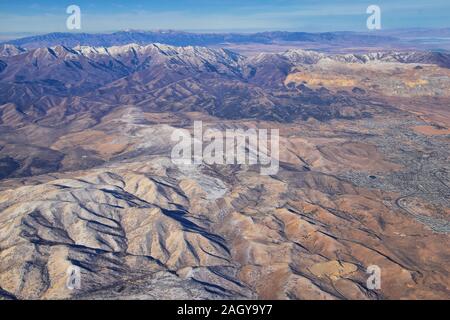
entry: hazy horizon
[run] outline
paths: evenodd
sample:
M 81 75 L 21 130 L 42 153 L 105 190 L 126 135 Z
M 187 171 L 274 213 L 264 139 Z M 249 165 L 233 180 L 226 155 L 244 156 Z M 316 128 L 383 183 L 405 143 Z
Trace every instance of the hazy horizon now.
M 99 31 L 69 30 L 46 32 L 0 32 L 0 41 L 13 40 L 33 36 L 45 35 L 48 34 L 55 33 L 92 34 L 111 34 L 119 32 L 166 32 L 170 31 L 175 32 L 180 32 L 198 34 L 212 34 L 216 33 L 218 34 L 222 33 L 237 34 L 249 34 L 269 32 L 276 32 L 321 33 L 333 32 L 334 33 L 362 33 L 385 34 L 396 32 L 417 31 L 446 31 L 450 32 L 450 27 L 434 28 L 417 28 L 412 27 L 408 28 L 395 28 L 379 30 L 375 31 L 365 30 L 360 31 L 348 30 L 322 31 L 297 30 L 289 29 L 204 29 L 135 29 L 131 28 L 127 29 L 107 30 Z
M 252 0 L 241 3 L 234 1 L 225 2 L 216 0 L 207 1 L 201 0 L 178 0 L 165 3 L 134 0 L 125 1 L 117 0 L 111 3 L 101 0 L 94 3 L 84 0 L 60 3 L 48 0 L 40 1 L 25 0 L 18 3 L 0 1 L 0 30 L 4 33 L 28 33 L 41 34 L 53 32 L 66 32 L 67 7 L 73 4 L 81 7 L 82 23 L 81 32 L 92 33 L 113 32 L 110 30 L 139 29 L 147 30 L 162 29 L 184 30 L 194 32 L 255 32 L 273 30 L 313 32 L 340 31 L 367 31 L 366 22 L 368 15 L 365 10 L 373 3 L 357 0 L 342 0 L 336 1 L 326 0 L 319 3 L 310 0 L 302 1 L 283 0 L 269 1 L 264 0 L 260 1 Z M 449 1 L 437 0 L 429 2 L 399 0 L 394 2 L 382 0 L 374 3 L 381 8 L 382 30 L 417 28 L 448 28 L 450 5 Z

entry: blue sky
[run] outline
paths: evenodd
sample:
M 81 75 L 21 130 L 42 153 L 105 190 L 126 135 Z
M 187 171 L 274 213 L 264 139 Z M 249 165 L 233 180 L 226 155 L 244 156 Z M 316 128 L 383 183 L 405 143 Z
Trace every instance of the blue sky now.
M 354 0 L 242 0 L 238 1 L 234 0 L 125 0 L 98 0 L 94 1 L 78 0 L 66 1 L 0 0 L 0 33 L 20 33 L 25 32 L 42 33 L 59 31 L 65 33 L 66 9 L 70 4 L 76 4 L 82 9 L 82 32 L 96 32 L 135 29 L 151 30 L 156 29 L 172 29 L 192 31 L 234 31 L 245 32 L 269 30 L 306 31 L 312 32 L 345 30 L 362 31 L 366 30 L 366 8 L 373 3 L 381 7 L 383 29 L 410 28 L 437 28 L 450 27 L 450 0 L 431 0 L 427 1 L 409 0 L 372 0 L 368 1 Z

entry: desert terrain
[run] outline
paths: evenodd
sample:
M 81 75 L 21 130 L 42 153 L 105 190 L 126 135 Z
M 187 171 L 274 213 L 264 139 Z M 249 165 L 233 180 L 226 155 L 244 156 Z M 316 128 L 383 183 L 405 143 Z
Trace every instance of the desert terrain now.
M 385 52 L 362 54 L 330 54 L 294 49 L 278 53 L 262 53 L 245 56 L 226 49 L 154 44 L 99 47 L 90 46 L 22 48 L 10 45 L 0 50 L 0 258 L 0 299 L 450 299 L 450 149 L 450 58 L 446 53 L 412 52 Z M 260 174 L 259 165 L 176 165 L 171 161 L 172 133 L 179 128 L 192 133 L 194 121 L 201 121 L 204 127 L 224 131 L 228 129 L 278 129 L 280 133 L 280 161 L 278 173 L 266 176 Z M 67 268 L 73 264 L 81 269 L 81 289 L 71 290 L 66 286 Z M 381 289 L 367 289 L 367 266 L 378 265 L 381 270 Z

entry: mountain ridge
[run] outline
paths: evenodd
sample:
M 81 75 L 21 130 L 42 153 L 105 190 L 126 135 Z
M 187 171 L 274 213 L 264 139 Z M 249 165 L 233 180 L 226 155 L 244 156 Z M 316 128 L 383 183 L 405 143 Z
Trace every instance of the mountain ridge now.
M 193 33 L 178 31 L 136 31 L 122 31 L 111 33 L 96 34 L 86 33 L 51 33 L 43 35 L 32 36 L 3 42 L 28 48 L 33 48 L 61 44 L 70 47 L 74 47 L 78 45 L 106 46 L 121 45 L 133 42 L 140 44 L 147 44 L 156 42 L 179 46 L 194 45 L 200 46 L 217 45 L 228 43 L 249 43 L 268 44 L 280 41 L 292 42 L 296 41 L 303 42 L 328 42 L 332 43 L 345 42 L 353 42 L 357 41 L 361 43 L 372 44 L 390 42 L 395 42 L 395 37 L 380 35 L 374 35 L 366 33 L 346 32 L 328 32 L 318 33 L 277 31 L 273 32 L 264 32 L 248 34 L 244 33 Z
M 338 54 L 317 52 L 311 49 L 290 49 L 277 53 L 261 53 L 252 57 L 248 57 L 225 48 L 212 48 L 201 46 L 179 46 L 155 42 L 144 45 L 131 42 L 126 44 L 113 46 L 100 46 L 78 45 L 73 47 L 69 47 L 61 44 L 51 46 L 29 49 L 19 46 L 11 44 L 0 44 L 0 57 L 10 57 L 38 50 L 47 50 L 52 54 L 55 49 L 61 52 L 65 51 L 75 54 L 81 54 L 87 57 L 98 56 L 119 56 L 127 52 L 131 51 L 136 55 L 152 48 L 156 49 L 166 55 L 170 55 L 171 53 L 182 54 L 189 52 L 193 54 L 214 53 L 222 53 L 238 59 L 238 57 L 247 58 L 255 61 L 265 56 L 272 56 L 276 55 L 285 57 L 291 61 L 297 63 L 316 63 L 320 60 L 327 59 L 350 63 L 366 63 L 372 61 L 394 62 L 405 63 L 420 63 L 437 64 L 443 67 L 450 66 L 449 58 L 450 54 L 441 52 L 431 51 L 389 50 L 382 50 L 364 53 Z
M 285 82 L 287 75 L 299 65 L 314 65 L 324 61 L 353 64 L 381 63 L 428 64 L 450 68 L 450 54 L 427 52 L 383 52 L 377 53 L 336 55 L 298 49 L 277 53 L 268 53 L 247 57 L 226 49 L 191 46 L 182 47 L 159 44 L 128 44 L 123 46 L 103 47 L 82 46 L 71 48 L 62 45 L 26 50 L 8 45 L 8 55 L 0 57 L 0 103 L 5 114 L 11 114 L 11 109 L 5 105 L 13 102 L 18 109 L 14 119 L 39 119 L 47 116 L 48 111 L 63 103 L 64 109 L 57 111 L 58 119 L 65 119 L 81 110 L 89 110 L 95 118 L 101 115 L 106 107 L 94 110 L 94 102 L 111 106 L 126 104 L 134 104 L 156 111 L 172 111 L 177 110 L 206 111 L 211 115 L 227 118 L 257 118 L 279 121 L 291 121 L 298 117 L 307 118 L 312 116 L 318 119 L 330 119 L 334 117 L 361 117 L 365 112 L 356 111 L 358 103 L 365 105 L 364 96 L 354 96 L 341 92 L 331 93 L 326 90 L 314 91 L 300 86 L 301 96 L 296 90 L 287 88 Z M 175 103 L 173 92 L 186 99 L 186 104 Z M 78 97 L 69 108 L 63 101 L 70 100 Z M 228 92 L 234 92 L 234 96 L 230 98 Z M 240 107 L 236 102 L 239 96 Z M 281 92 L 272 92 L 275 88 Z M 84 103 L 87 98 L 91 103 Z
M 130 44 L 108 47 L 58 45 L 25 50 L 12 45 L 0 46 L 0 213 L 0 299 L 420 299 L 445 299 L 450 296 L 448 272 L 449 194 L 448 146 L 450 69 L 437 66 L 448 64 L 448 54 L 408 51 L 359 54 L 327 54 L 310 50 L 292 50 L 248 56 L 215 47 Z M 202 121 L 202 141 L 210 140 L 209 132 L 235 130 L 274 130 L 279 133 L 279 171 L 271 176 L 260 176 L 260 164 L 206 164 L 179 166 L 172 162 L 173 134 L 181 131 L 196 136 L 196 121 Z M 367 266 L 378 265 L 382 271 L 382 288 L 374 291 L 367 286 Z M 80 267 L 82 288 L 70 291 L 66 285 L 67 271 L 70 266 Z

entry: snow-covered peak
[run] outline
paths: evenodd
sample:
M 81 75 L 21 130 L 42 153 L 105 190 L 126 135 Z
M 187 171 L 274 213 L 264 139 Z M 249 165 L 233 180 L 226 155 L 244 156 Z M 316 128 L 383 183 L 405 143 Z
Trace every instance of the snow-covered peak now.
M 0 56 L 3 57 L 8 57 L 17 55 L 26 52 L 26 50 L 20 47 L 14 45 L 8 44 L 3 44 L 1 45 L 0 46 Z

